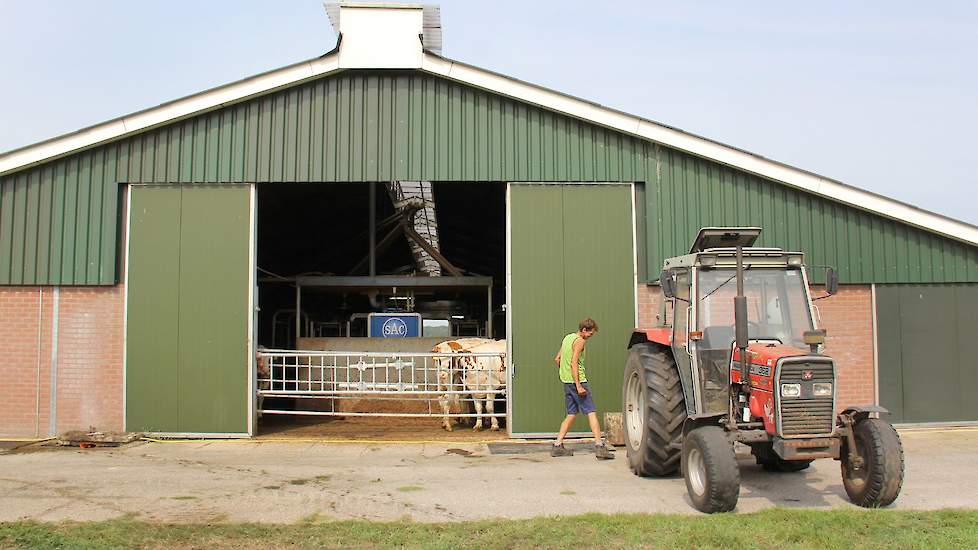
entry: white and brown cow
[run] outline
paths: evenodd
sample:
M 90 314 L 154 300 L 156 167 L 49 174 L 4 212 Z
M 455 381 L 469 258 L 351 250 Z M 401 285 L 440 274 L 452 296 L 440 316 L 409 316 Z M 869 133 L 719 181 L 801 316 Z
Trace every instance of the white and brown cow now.
M 458 357 L 437 357 L 434 362 L 437 366 L 437 391 L 457 391 L 463 389 L 464 382 L 459 374 L 461 370 Z M 432 352 L 451 354 L 467 352 L 473 347 L 494 341 L 483 338 L 461 338 L 442 342 L 433 347 Z M 450 409 L 450 403 L 460 403 L 460 394 L 445 393 L 439 399 L 443 415 L 443 428 L 448 431 L 454 431 L 449 417 Z
M 483 413 L 482 400 L 485 400 L 486 412 L 490 417 L 491 431 L 499 430 L 498 419 L 493 415 L 496 395 L 506 387 L 505 357 L 506 349 L 506 340 L 494 340 L 470 347 L 468 352 L 484 354 L 492 352 L 493 356 L 475 357 L 460 357 L 460 363 L 462 367 L 464 387 L 471 394 L 476 411 L 477 420 L 473 429 L 477 431 L 483 429 Z

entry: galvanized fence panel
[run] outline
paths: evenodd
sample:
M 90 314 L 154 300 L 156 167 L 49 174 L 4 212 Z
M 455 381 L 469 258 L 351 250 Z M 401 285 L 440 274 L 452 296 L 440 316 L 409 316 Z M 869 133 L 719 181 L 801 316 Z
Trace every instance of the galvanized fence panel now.
M 494 353 L 370 352 L 275 350 L 265 350 L 258 353 L 259 365 L 256 384 L 260 414 L 335 416 L 503 418 L 506 412 L 478 412 L 481 404 L 488 401 L 506 398 L 506 354 Z M 263 408 L 264 400 L 271 397 L 319 400 L 327 404 L 324 410 L 290 410 Z M 425 412 L 397 412 L 362 410 L 351 410 L 341 404 L 353 405 L 362 400 L 373 402 L 393 401 L 421 406 Z M 476 412 L 466 412 L 470 403 Z

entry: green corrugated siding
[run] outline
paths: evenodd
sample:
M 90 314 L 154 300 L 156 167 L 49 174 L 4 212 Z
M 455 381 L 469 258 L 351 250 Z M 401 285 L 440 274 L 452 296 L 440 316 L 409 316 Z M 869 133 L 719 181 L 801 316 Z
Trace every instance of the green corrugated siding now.
M 659 272 L 664 258 L 686 252 L 699 229 L 705 226 L 755 225 L 764 228 L 757 245 L 778 247 L 805 252 L 808 265 L 832 265 L 838 268 L 841 281 L 845 283 L 895 283 L 978 282 L 978 247 L 971 246 L 804 192 L 706 160 L 662 147 L 655 147 L 658 178 L 646 190 L 648 237 L 648 271 L 653 277 Z M 813 270 L 816 279 L 821 280 L 822 270 Z
M 109 146 L 95 149 L 0 178 L 0 285 L 88 285 L 113 284 L 116 279 L 117 235 L 119 196 L 115 171 L 117 146 Z
M 419 72 L 379 71 L 342 73 L 255 98 L 0 178 L 0 284 L 112 284 L 115 280 L 118 201 L 117 183 L 323 182 L 410 180 L 461 181 L 645 181 L 647 252 L 641 273 L 658 273 L 663 257 L 685 252 L 700 225 L 750 223 L 764 226 L 762 243 L 807 251 L 811 263 L 832 263 L 840 268 L 843 282 L 978 282 L 978 248 L 925 232 L 702 159 L 536 107 Z

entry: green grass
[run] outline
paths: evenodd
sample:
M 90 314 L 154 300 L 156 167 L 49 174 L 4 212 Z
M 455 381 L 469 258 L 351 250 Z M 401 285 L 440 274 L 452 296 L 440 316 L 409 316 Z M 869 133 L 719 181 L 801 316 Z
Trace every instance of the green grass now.
M 905 512 L 878 510 L 847 510 L 817 511 L 781 508 L 752 514 L 694 515 L 609 515 L 591 514 L 571 517 L 430 524 L 407 522 L 328 521 L 316 515 L 292 525 L 226 524 L 162 524 L 138 521 L 132 518 L 90 523 L 50 523 L 22 522 L 0 523 L 0 547 L 27 548 L 235 548 L 419 548 L 552 548 L 600 546 L 604 548 L 760 548 L 768 550 L 784 548 L 851 549 L 878 548 L 978 548 L 978 511 L 949 510 L 930 512 Z

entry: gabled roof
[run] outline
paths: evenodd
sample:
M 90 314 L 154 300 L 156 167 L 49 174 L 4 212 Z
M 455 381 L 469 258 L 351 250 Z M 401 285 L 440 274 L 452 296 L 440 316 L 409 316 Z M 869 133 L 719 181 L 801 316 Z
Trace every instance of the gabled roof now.
M 372 25 L 347 29 L 358 49 L 354 52 L 344 49 L 344 35 L 340 34 L 336 49 L 323 56 L 251 77 L 32 145 L 0 154 L 0 175 L 15 171 L 117 139 L 346 69 L 366 68 L 377 69 L 389 68 L 414 69 L 482 89 L 651 141 L 767 178 L 826 198 L 974 245 L 978 245 L 978 227 L 752 153 L 669 126 L 444 57 L 423 48 L 417 37 L 417 53 L 404 52 L 404 38 L 413 32 L 410 28 L 400 38 L 401 42 L 391 45 L 370 34 Z M 404 10 L 419 9 L 418 25 L 422 25 L 421 6 L 405 5 L 378 7 L 343 4 L 341 8 L 403 14 Z

